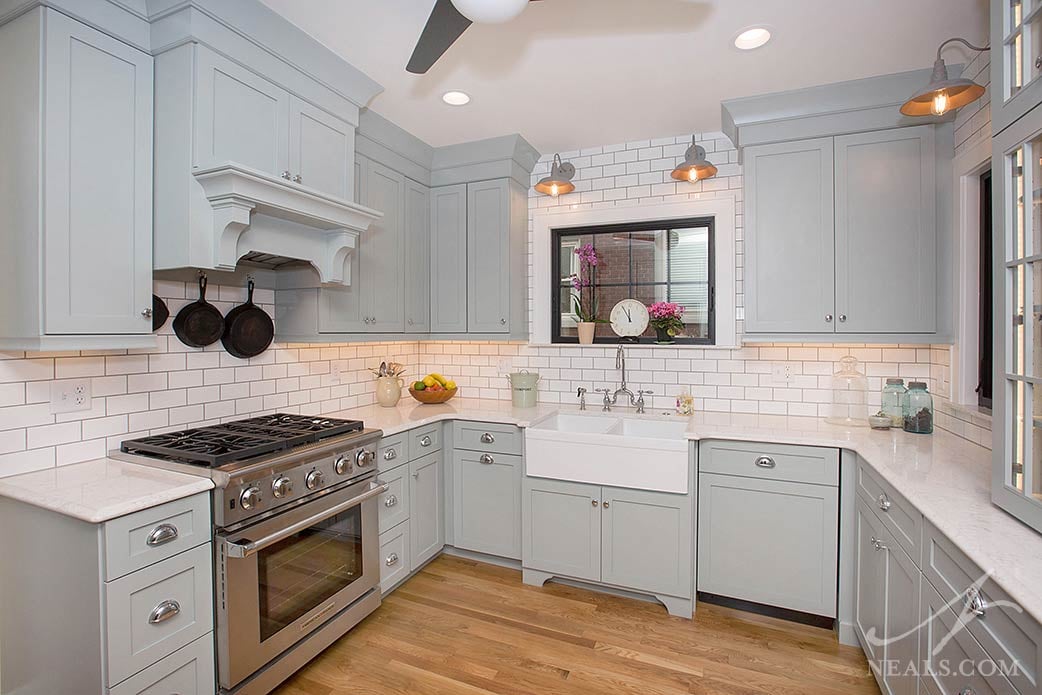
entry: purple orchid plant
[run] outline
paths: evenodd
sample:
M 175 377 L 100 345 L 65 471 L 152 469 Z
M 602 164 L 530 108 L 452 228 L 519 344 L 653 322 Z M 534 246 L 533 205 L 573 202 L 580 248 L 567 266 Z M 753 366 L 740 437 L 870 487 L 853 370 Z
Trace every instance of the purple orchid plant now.
M 605 322 L 597 318 L 597 303 L 593 291 L 593 270 L 600 262 L 596 251 L 592 244 L 588 243 L 577 248 L 574 252 L 579 259 L 579 273 L 571 275 L 571 283 L 574 291 L 572 298 L 575 314 L 580 322 Z

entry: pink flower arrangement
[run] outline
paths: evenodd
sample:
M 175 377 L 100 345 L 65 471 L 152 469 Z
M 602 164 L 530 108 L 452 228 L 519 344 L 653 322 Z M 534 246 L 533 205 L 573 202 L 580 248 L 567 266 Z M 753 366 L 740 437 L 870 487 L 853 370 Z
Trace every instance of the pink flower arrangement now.
M 671 338 L 681 333 L 685 327 L 682 318 L 684 309 L 681 305 L 670 302 L 656 302 L 648 307 L 650 318 L 649 323 L 658 331 L 665 332 Z
M 593 268 L 598 265 L 599 259 L 596 251 L 592 244 L 588 243 L 577 248 L 574 253 L 580 258 L 579 273 L 571 276 L 571 284 L 576 293 L 572 297 L 576 315 L 581 322 L 597 322 L 597 304 L 592 292 L 583 292 L 593 287 Z

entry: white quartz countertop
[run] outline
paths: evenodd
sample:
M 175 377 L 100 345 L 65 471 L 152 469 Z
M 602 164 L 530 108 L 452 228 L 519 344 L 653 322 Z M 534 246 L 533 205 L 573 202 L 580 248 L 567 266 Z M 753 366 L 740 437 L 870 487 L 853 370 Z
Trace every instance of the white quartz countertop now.
M 207 477 L 189 475 L 105 458 L 17 475 L 0 479 L 0 495 L 53 511 L 91 523 L 99 523 L 194 494 L 213 489 L 213 482 Z

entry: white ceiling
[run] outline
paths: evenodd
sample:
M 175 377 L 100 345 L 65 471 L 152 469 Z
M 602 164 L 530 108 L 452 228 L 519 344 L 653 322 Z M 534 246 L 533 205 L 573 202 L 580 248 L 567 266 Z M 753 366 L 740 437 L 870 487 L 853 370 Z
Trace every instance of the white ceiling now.
M 945 38 L 958 35 L 975 43 L 987 41 L 987 0 L 547 0 L 531 3 L 520 17 L 504 25 L 472 25 L 425 76 L 412 75 L 403 69 L 429 14 L 434 0 L 263 0 L 267 4 L 384 86 L 385 91 L 372 102 L 372 109 L 434 146 L 518 132 L 544 153 L 674 134 L 720 130 L 720 100 L 932 66 L 936 46 Z M 766 47 L 745 53 L 733 48 L 733 38 L 741 29 L 762 24 L 771 27 L 774 37 Z M 463 90 L 473 97 L 468 107 L 449 107 L 439 97 L 449 89 Z M 952 46 L 944 54 L 949 63 L 966 62 L 971 56 Z

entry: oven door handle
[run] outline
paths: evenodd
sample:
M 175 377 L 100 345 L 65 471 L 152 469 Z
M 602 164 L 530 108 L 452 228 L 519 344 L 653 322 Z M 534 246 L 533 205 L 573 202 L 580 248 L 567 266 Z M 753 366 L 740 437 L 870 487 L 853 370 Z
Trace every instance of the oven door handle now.
M 333 517 L 344 511 L 389 491 L 389 484 L 376 480 L 371 483 L 371 489 L 364 493 L 284 528 L 261 539 L 240 544 L 229 541 L 225 541 L 228 556 L 232 558 L 247 558 L 266 548 L 318 523 Z

